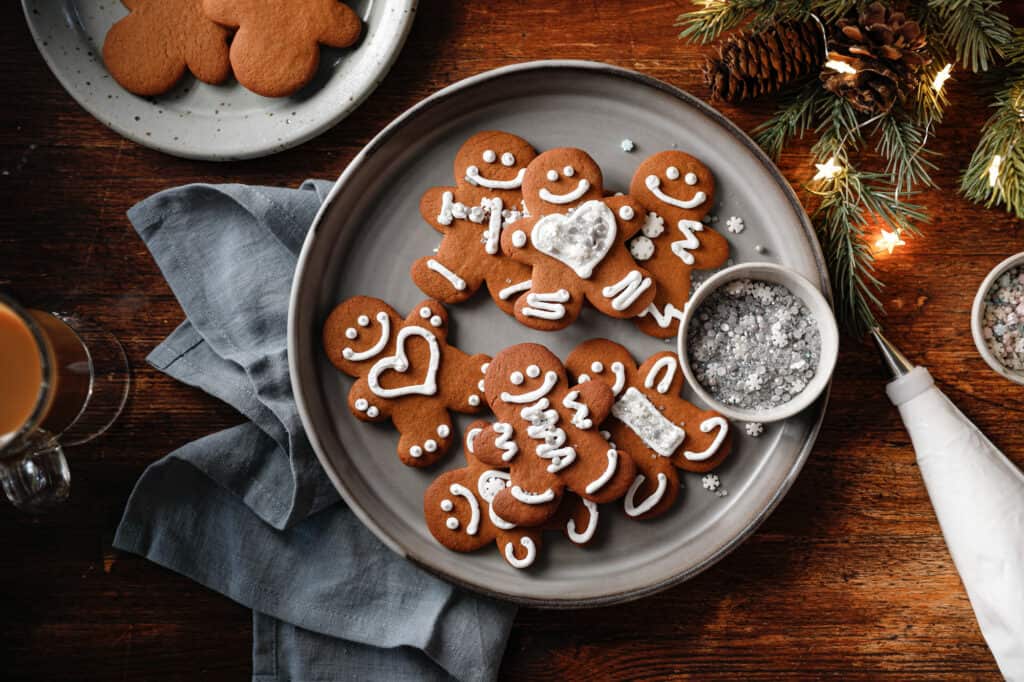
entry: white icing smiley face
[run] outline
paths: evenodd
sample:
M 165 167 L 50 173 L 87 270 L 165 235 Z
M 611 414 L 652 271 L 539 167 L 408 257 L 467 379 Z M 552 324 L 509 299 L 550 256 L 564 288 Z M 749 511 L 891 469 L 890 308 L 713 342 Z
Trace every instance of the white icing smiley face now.
M 370 317 L 365 314 L 359 315 L 356 321 L 356 326 L 350 326 L 345 331 L 345 338 L 356 343 L 343 348 L 342 355 L 344 359 L 353 362 L 361 362 L 375 357 L 380 354 L 389 342 L 391 333 L 391 321 L 388 313 L 381 311 L 375 314 L 374 318 L 379 326 L 379 331 L 374 329 Z M 363 346 L 363 350 L 358 350 L 355 346 Z
M 661 202 L 679 208 L 688 210 L 697 208 L 707 201 L 707 194 L 702 190 L 696 189 L 688 199 L 669 193 L 666 188 L 662 189 L 662 178 L 657 174 L 653 173 L 647 175 L 644 180 L 644 184 L 654 197 Z M 663 172 L 665 180 L 676 184 L 681 178 L 683 184 L 678 186 L 677 192 L 687 187 L 694 188 L 700 183 L 699 177 L 694 172 L 687 172 L 684 176 L 676 165 L 667 165 Z
M 521 187 L 526 171 L 526 166 L 533 160 L 535 153 L 526 141 L 514 135 L 490 132 L 471 137 L 462 148 L 456 162 L 456 177 L 462 176 L 466 183 L 476 186 L 494 190 L 516 190 Z
M 592 184 L 585 178 L 580 178 L 573 188 L 567 181 L 562 185 L 567 191 L 557 192 L 545 186 L 540 188 L 538 195 L 545 202 L 559 205 L 571 203 L 580 200 L 589 190 Z M 571 179 L 578 173 L 572 165 L 566 165 L 560 171 L 551 168 L 546 172 L 545 177 L 549 183 L 561 183 L 561 178 Z

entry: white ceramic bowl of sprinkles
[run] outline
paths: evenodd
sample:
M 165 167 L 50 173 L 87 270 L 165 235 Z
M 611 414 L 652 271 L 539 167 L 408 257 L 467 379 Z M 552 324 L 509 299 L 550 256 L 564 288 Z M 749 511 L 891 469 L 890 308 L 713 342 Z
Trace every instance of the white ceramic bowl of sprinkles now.
M 774 422 L 793 416 L 811 405 L 828 385 L 838 357 L 839 333 L 831 305 L 812 282 L 791 269 L 772 263 L 746 263 L 728 267 L 704 281 L 693 293 L 685 309 L 678 337 L 678 354 L 687 382 L 709 407 L 734 420 L 750 422 Z M 732 298 L 738 307 L 731 326 L 723 321 L 720 308 L 702 310 L 702 306 L 720 291 L 713 303 Z M 807 310 L 796 311 L 795 300 L 781 310 L 774 297 L 782 286 Z M 714 370 L 721 372 L 718 389 L 713 389 L 698 380 Z M 783 385 L 781 397 L 759 400 L 763 396 L 771 396 L 772 385 Z M 780 368 L 777 363 L 788 357 L 797 358 L 795 363 Z M 820 344 L 815 353 L 812 342 L 815 323 Z M 711 361 L 707 355 L 718 353 L 726 354 Z M 754 403 L 746 406 L 737 396 Z M 816 367 L 809 366 L 816 354 Z M 724 388 L 732 392 L 726 397 Z
M 1018 384 L 1024 385 L 1024 372 L 1014 369 L 1003 364 L 996 356 L 989 344 L 991 339 L 986 338 L 986 328 L 988 328 L 988 334 L 992 334 L 994 325 L 989 325 L 986 321 L 986 310 L 988 306 L 990 296 L 1002 276 L 1014 268 L 1024 265 L 1024 251 L 1006 259 L 1000 263 L 989 273 L 980 286 L 973 302 L 971 318 L 972 335 L 976 346 L 984 361 L 996 372 L 1002 376 Z

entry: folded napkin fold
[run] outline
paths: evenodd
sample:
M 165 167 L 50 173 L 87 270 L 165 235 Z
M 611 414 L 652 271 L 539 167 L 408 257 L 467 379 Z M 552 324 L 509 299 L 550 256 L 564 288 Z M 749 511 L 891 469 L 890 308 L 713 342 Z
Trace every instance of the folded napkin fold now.
M 300 246 L 331 183 L 307 180 L 299 189 L 197 184 L 160 192 L 132 208 L 128 214 L 188 317 L 147 359 L 154 367 L 185 383 L 200 388 L 237 409 L 248 422 L 190 443 L 150 466 L 139 480 L 129 500 L 113 544 L 183 574 L 254 610 L 254 681 L 495 679 L 515 610 L 513 606 L 468 593 L 426 573 L 391 552 L 341 503 L 306 440 L 292 395 L 287 362 L 287 318 L 290 287 Z

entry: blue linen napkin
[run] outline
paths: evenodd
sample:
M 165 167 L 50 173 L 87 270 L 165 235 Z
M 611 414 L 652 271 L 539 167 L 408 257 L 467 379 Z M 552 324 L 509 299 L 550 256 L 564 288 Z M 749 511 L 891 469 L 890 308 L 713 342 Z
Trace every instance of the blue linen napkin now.
M 249 421 L 190 443 L 148 467 L 134 488 L 114 541 L 114 547 L 142 555 L 229 597 L 254 611 L 253 681 L 495 679 L 515 611 L 513 606 L 463 591 L 415 567 L 386 548 L 338 498 L 305 437 L 290 388 L 286 345 L 288 300 L 297 254 L 317 210 L 332 185 L 323 181 L 306 181 L 299 189 L 195 184 L 161 192 L 134 206 L 127 215 L 152 254 L 188 318 L 147 359 L 156 368 L 233 406 Z

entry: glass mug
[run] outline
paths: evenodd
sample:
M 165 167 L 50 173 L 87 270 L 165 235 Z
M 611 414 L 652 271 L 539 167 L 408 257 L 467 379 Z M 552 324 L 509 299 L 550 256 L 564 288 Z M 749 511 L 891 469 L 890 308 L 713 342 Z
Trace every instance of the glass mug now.
M 85 443 L 106 431 L 120 414 L 126 401 L 130 383 L 130 374 L 124 350 L 114 337 L 96 325 L 80 317 L 54 314 L 22 307 L 10 297 L 0 294 L 0 483 L 8 499 L 18 508 L 31 513 L 42 512 L 65 500 L 70 493 L 70 472 L 63 448 Z

